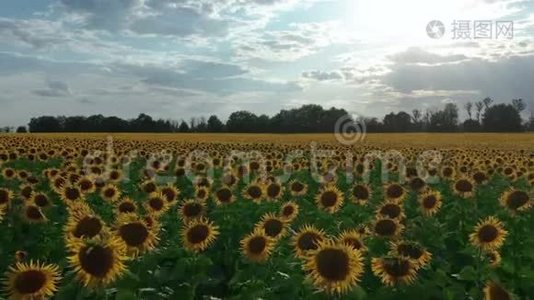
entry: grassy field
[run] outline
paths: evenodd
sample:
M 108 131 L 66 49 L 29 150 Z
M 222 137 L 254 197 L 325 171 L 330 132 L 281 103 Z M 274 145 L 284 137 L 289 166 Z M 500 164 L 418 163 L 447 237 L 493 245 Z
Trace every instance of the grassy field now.
M 41 134 L 7 135 L 0 137 L 0 233 L 0 272 L 4 274 L 3 297 L 15 299 L 216 299 L 512 299 L 531 299 L 534 294 L 534 240 L 530 231 L 534 226 L 532 210 L 534 178 L 534 134 L 369 134 L 364 141 L 351 147 L 340 146 L 332 134 L 295 135 L 247 134 L 112 134 L 113 144 L 109 144 L 108 134 L 83 134 Z M 397 156 L 368 156 L 369 151 L 396 151 Z M 314 152 L 317 148 L 331 150 L 320 155 Z

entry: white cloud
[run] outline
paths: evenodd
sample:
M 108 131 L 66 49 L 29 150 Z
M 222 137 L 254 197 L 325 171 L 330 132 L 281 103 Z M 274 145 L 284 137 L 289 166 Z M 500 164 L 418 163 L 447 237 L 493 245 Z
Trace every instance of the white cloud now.
M 47 84 L 47 88 L 45 89 L 38 89 L 34 91 L 35 94 L 39 96 L 48 97 L 62 97 L 71 96 L 72 92 L 70 88 L 67 83 L 60 81 L 49 81 Z

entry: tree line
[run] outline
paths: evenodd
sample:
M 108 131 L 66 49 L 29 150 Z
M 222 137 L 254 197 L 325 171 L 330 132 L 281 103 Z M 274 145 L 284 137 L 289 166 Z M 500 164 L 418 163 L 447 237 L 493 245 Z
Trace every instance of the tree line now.
M 271 117 L 264 114 L 258 115 L 248 111 L 238 111 L 231 114 L 226 122 L 222 122 L 217 116 L 191 118 L 187 123 L 184 119 L 180 121 L 157 119 L 153 119 L 150 115 L 140 114 L 137 118 L 126 120 L 113 116 L 93 115 L 88 117 L 80 116 L 43 116 L 32 118 L 27 127 L 22 126 L 17 128 L 17 132 L 150 132 L 158 133 L 173 132 L 220 132 L 243 133 L 324 133 L 333 132 L 337 120 L 348 114 L 346 110 L 335 108 L 325 109 L 319 105 L 304 105 L 299 108 L 283 110 Z M 534 113 L 527 122 L 522 120 L 521 114 L 526 108 L 525 102 L 521 99 L 514 99 L 510 103 L 494 104 L 490 97 L 477 102 L 468 102 L 463 108 L 469 118 L 461 122 L 459 116 L 459 106 L 454 103 L 448 103 L 441 109 L 423 111 L 416 108 L 410 112 L 402 111 L 385 115 L 382 119 L 374 118 L 362 118 L 356 121 L 365 123 L 367 132 L 511 132 L 534 131 Z M 7 131 L 13 130 L 7 127 Z

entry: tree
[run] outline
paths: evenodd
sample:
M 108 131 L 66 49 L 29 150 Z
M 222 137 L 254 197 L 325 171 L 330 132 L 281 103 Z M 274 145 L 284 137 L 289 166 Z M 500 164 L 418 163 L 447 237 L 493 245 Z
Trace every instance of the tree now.
M 462 127 L 463 131 L 468 132 L 476 132 L 481 130 L 481 128 L 480 124 L 477 120 L 469 119 L 467 121 L 466 119 L 462 125 Z
M 257 117 L 256 115 L 250 112 L 246 111 L 237 111 L 230 115 L 226 125 L 228 132 L 255 132 L 255 129 Z
M 471 102 L 467 102 L 464 107 L 465 107 L 466 111 L 468 115 L 470 121 L 472 118 L 472 113 L 473 103 Z
M 189 132 L 190 129 L 188 124 L 183 120 L 182 120 L 178 128 L 178 131 L 181 132 Z
M 407 113 L 402 111 L 396 114 L 392 113 L 385 116 L 383 121 L 384 129 L 385 131 L 394 132 L 404 132 L 412 130 L 411 116 Z
M 524 100 L 520 98 L 518 99 L 513 99 L 512 101 L 512 105 L 520 114 L 524 109 L 525 111 L 526 105 L 523 101 Z
M 86 118 L 81 116 L 74 116 L 72 117 L 66 117 L 63 123 L 63 130 L 66 132 L 83 132 L 88 130 L 85 128 Z M 101 128 L 100 124 L 99 124 L 98 128 Z
M 42 116 L 40 117 L 31 119 L 29 124 L 29 128 L 30 132 L 59 132 L 63 131 L 63 127 L 59 120 L 59 118 L 56 118 L 52 116 Z
M 480 123 L 480 119 L 482 111 L 484 107 L 484 103 L 481 101 L 479 101 L 475 103 L 475 106 L 477 114 L 477 118 L 476 118 L 479 123 Z
M 16 132 L 19 133 L 27 133 L 27 130 L 25 126 L 19 126 L 18 128 L 17 126 Z
M 270 119 L 267 115 L 263 114 L 259 116 L 256 121 L 256 128 L 257 132 L 265 133 L 270 132 Z
M 431 114 L 430 119 L 429 130 L 432 131 L 443 132 L 447 132 L 456 131 L 458 124 L 458 108 L 456 104 L 452 103 L 447 103 L 444 110 L 432 113 Z
M 196 131 L 197 121 L 195 117 L 192 117 L 190 120 L 189 124 L 190 126 L 190 131 L 192 132 Z
M 420 110 L 419 109 L 415 109 L 413 110 L 412 111 L 412 118 L 414 123 L 419 123 L 421 119 L 422 114 Z
M 207 123 L 205 117 L 201 117 L 198 119 L 198 123 L 195 129 L 196 132 L 206 132 L 207 130 Z
M 493 99 L 489 98 L 491 97 L 487 97 L 482 100 L 482 101 L 486 109 L 486 110 L 490 107 L 493 102 Z
M 521 117 L 518 110 L 512 105 L 508 104 L 499 104 L 489 107 L 485 112 L 483 118 L 483 127 L 485 131 L 494 132 L 517 132 L 522 131 L 522 122 Z
M 211 115 L 213 116 L 210 116 L 207 122 L 207 131 L 210 132 L 219 132 L 223 131 L 224 125 L 219 119 L 216 115 Z
M 534 131 L 534 112 L 531 112 L 531 114 L 529 120 L 526 125 L 526 130 L 529 131 Z
M 379 122 L 377 118 L 364 118 L 363 121 L 366 127 L 367 132 L 371 132 L 369 133 L 376 132 L 381 132 L 383 129 L 382 123 Z

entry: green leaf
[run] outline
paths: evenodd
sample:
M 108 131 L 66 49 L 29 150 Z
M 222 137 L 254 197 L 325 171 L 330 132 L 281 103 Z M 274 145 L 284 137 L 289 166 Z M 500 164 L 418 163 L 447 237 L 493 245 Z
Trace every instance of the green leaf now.
M 466 266 L 461 270 L 459 274 L 459 278 L 460 280 L 471 281 L 475 281 L 477 278 L 477 274 L 475 270 L 472 266 Z
M 132 300 L 137 299 L 137 298 L 134 293 L 129 290 L 122 289 L 118 291 L 115 298 L 117 300 Z

